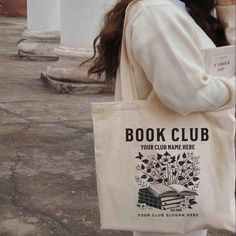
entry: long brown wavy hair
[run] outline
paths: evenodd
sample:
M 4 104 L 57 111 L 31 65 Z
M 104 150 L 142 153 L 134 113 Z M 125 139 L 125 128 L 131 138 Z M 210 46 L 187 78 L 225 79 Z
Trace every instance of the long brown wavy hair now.
M 95 75 L 99 78 L 104 74 L 105 76 L 105 84 L 111 82 L 115 79 L 117 71 L 119 66 L 122 36 L 125 13 L 126 9 L 128 5 L 132 0 L 119 0 L 110 11 L 106 13 L 101 31 L 95 39 L 93 43 L 94 54 L 91 58 L 81 64 L 90 62 L 90 66 L 88 72 L 88 76 Z M 227 40 L 224 28 L 223 23 L 212 15 L 212 12 L 215 7 L 215 0 L 179 0 L 185 2 L 187 9 L 189 13 L 195 21 L 205 32 L 212 40 L 216 46 L 222 46 L 229 45 L 229 42 Z

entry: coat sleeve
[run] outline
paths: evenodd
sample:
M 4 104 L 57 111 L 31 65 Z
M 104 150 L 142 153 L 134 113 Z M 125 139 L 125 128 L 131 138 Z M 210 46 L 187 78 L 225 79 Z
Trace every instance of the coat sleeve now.
M 235 27 L 236 29 L 235 22 L 235 5 L 231 5 L 229 6 L 218 6 L 216 7 L 217 11 L 218 18 L 223 22 L 225 28 L 226 34 L 228 40 L 232 45 L 235 44 L 235 36 L 236 32 Z
M 135 61 L 142 69 L 162 102 L 167 106 L 177 112 L 184 115 L 193 112 L 214 110 L 227 104 L 233 99 L 234 93 L 234 89 L 225 78 L 216 77 L 208 75 L 205 72 L 203 56 L 194 41 L 195 31 L 191 29 L 197 26 L 190 16 L 179 12 L 172 7 L 155 5 L 150 7 L 145 8 L 132 24 L 132 34 L 131 38 L 132 51 Z

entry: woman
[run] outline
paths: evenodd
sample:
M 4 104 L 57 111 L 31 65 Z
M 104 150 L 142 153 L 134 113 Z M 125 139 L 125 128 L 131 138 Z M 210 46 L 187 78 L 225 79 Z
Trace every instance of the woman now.
M 132 6 L 128 24 L 131 25 L 132 39 L 131 44 L 135 67 L 134 76 L 138 93 L 138 99 L 147 99 L 153 88 L 162 102 L 168 107 L 181 114 L 185 115 L 195 111 L 205 111 L 214 110 L 226 104 L 232 96 L 229 83 L 225 78 L 210 76 L 205 73 L 204 62 L 201 53 L 201 49 L 212 48 L 218 46 L 223 46 L 235 43 L 234 8 L 235 0 L 218 0 L 217 3 L 213 0 L 140 0 Z M 100 77 L 104 73 L 108 83 L 116 78 L 116 83 L 115 100 L 121 100 L 121 89 L 119 71 L 119 60 L 125 11 L 128 5 L 133 0 L 120 0 L 106 16 L 103 28 L 94 42 L 95 55 L 92 59 L 92 65 L 89 70 L 89 74 L 96 74 Z M 153 233 L 135 232 L 134 236 L 158 236 L 164 234 Z M 190 236 L 204 236 L 208 233 L 202 230 L 187 234 Z M 218 18 L 214 17 L 212 11 L 217 7 Z

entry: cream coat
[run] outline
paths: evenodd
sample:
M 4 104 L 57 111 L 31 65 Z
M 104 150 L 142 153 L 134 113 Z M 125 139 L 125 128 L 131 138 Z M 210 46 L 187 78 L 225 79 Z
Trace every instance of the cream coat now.
M 136 85 L 138 93 L 138 99 L 146 99 L 150 94 L 153 88 L 156 92 L 163 103 L 174 110 L 184 115 L 194 111 L 200 111 L 213 110 L 225 104 L 231 95 L 226 80 L 205 74 L 204 62 L 200 50 L 207 48 L 214 48 L 215 46 L 212 41 L 194 21 L 187 12 L 183 3 L 177 0 L 143 0 L 133 6 L 132 13 L 129 22 L 129 28 L 132 36 L 130 44 L 132 48 L 132 63 L 135 69 L 134 72 Z M 224 22 L 227 36 L 231 44 L 235 44 L 235 15 L 233 6 L 226 6 L 222 7 L 217 7 L 217 13 L 220 19 Z M 122 96 L 121 92 L 120 75 L 118 70 L 116 81 L 115 100 L 121 100 Z M 157 236 L 161 234 L 142 233 L 136 232 L 135 236 Z M 206 231 L 197 231 L 187 235 L 202 236 L 206 235 Z M 230 82 L 234 84 L 234 77 Z
M 224 105 L 229 99 L 230 93 L 227 87 L 227 81 L 223 78 L 208 75 L 205 73 L 204 62 L 200 49 L 215 48 L 215 44 L 195 22 L 187 12 L 186 9 L 178 5 L 172 0 L 141 0 L 132 7 L 127 30 L 130 32 L 131 38 L 127 38 L 127 44 L 131 47 L 132 53 L 131 58 L 138 95 L 137 99 L 146 99 L 150 94 L 153 88 L 156 92 L 163 103 L 170 108 L 184 115 L 196 111 L 202 111 L 213 110 Z M 221 19 L 224 20 L 227 36 L 231 43 L 235 42 L 234 6 L 228 6 L 226 7 L 217 7 L 217 11 Z M 121 93 L 120 76 L 118 70 L 116 82 L 115 100 L 121 100 Z

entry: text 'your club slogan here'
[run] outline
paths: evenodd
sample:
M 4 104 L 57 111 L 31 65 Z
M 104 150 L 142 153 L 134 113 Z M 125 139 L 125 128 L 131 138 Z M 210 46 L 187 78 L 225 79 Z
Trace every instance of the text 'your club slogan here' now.
M 125 128 L 125 138 L 126 142 L 136 142 L 149 144 L 152 142 L 157 142 L 162 145 L 141 145 L 141 150 L 164 150 L 168 149 L 177 150 L 175 149 L 182 150 L 180 149 L 189 150 L 195 150 L 194 143 L 199 142 L 207 142 L 210 137 L 208 128 L 174 128 L 170 130 L 163 128 L 146 128 L 148 129 L 139 128 L 135 129 L 131 128 Z M 184 142 L 187 144 L 178 145 L 178 142 Z M 166 145 L 165 142 L 173 142 L 173 144 Z

